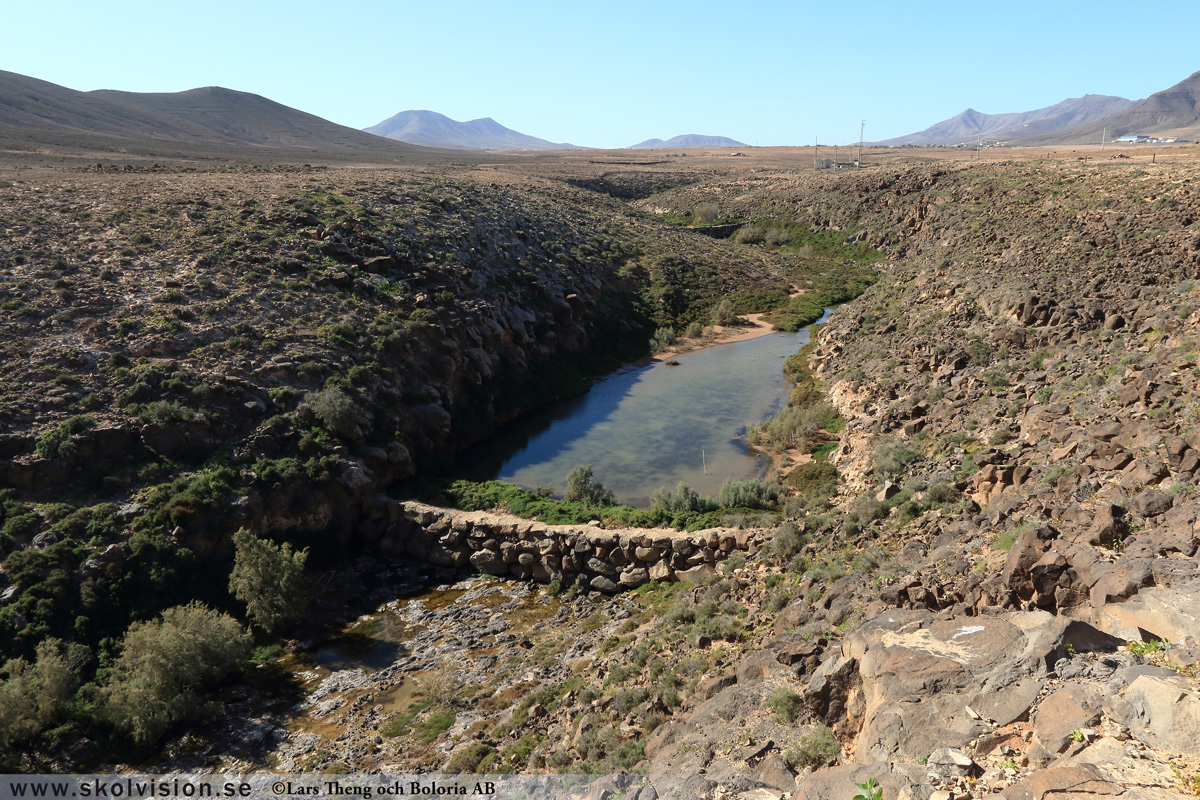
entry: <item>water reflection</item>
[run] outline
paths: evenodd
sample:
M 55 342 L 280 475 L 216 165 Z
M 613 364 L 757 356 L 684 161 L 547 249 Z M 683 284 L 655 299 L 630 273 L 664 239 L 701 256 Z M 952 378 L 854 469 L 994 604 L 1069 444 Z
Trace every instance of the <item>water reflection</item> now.
M 746 428 L 778 411 L 786 400 L 788 390 L 781 372 L 783 361 L 808 341 L 808 332 L 796 334 L 777 333 L 755 339 L 707 348 L 676 356 L 678 367 L 661 363 L 639 368 L 626 368 L 598 382 L 588 394 L 559 403 L 513 422 L 497 437 L 459 457 L 461 476 L 477 480 L 500 479 L 530 489 L 553 484 L 560 495 L 568 472 L 577 464 L 592 463 L 596 478 L 614 491 L 619 502 L 648 507 L 650 493 L 660 486 L 672 487 L 681 480 L 701 493 L 716 494 L 725 478 L 741 480 L 766 474 L 770 460 L 747 445 Z

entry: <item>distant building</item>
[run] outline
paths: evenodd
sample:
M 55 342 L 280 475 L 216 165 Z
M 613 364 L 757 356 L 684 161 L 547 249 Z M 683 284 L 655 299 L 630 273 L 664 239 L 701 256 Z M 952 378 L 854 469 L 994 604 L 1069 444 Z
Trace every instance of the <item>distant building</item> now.
M 1144 135 L 1127 135 L 1116 138 L 1113 142 L 1125 144 L 1140 143 L 1147 143 L 1151 142 L 1151 137 Z

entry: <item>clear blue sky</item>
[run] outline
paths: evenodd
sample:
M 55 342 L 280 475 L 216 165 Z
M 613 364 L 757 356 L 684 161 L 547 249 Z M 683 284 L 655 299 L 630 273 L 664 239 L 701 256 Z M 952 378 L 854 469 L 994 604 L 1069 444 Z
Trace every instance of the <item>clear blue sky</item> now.
M 203 2 L 83 2 L 6 0 L 0 68 L 82 90 L 177 91 L 213 84 L 250 92 L 359 129 L 406 109 L 432 109 L 459 120 L 490 116 L 508 127 L 553 141 L 612 148 L 689 132 L 727 136 L 755 145 L 856 142 L 864 118 L 868 141 L 917 131 L 970 107 L 989 113 L 1030 110 L 1090 92 L 1141 99 L 1200 70 L 1195 38 L 1200 20 L 1199 3 L 1071 2 L 862 2 L 838 11 L 829 3 L 792 2 L 584 3 L 562 2 L 349 1 L 344 3 L 207 0 Z

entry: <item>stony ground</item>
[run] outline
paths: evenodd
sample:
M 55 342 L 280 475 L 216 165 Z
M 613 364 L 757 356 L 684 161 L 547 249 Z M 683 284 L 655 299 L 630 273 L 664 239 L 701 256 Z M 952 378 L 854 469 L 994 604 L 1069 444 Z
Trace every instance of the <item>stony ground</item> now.
M 1200 460 L 1200 200 L 1195 165 L 1032 159 L 1003 162 L 880 167 L 850 174 L 731 170 L 714 175 L 617 181 L 588 168 L 577 186 L 561 181 L 563 166 L 540 166 L 539 180 L 597 194 L 613 215 L 631 198 L 644 217 L 682 217 L 715 202 L 722 217 L 786 223 L 849 234 L 888 253 L 879 282 L 832 317 L 807 357 L 809 388 L 845 418 L 835 431 L 806 438 L 795 455 L 816 466 L 789 480 L 797 494 L 775 517 L 757 520 L 774 538 L 760 553 L 695 582 L 652 585 L 610 600 L 486 582 L 461 585 L 445 606 L 410 604 L 377 610 L 423 627 L 423 648 L 374 673 L 302 676 L 308 698 L 272 712 L 244 749 L 215 747 L 200 760 L 211 766 L 228 759 L 271 768 L 640 772 L 696 775 L 691 796 L 849 796 L 872 777 L 887 797 L 1178 797 L 1197 790 L 1200 771 L 1200 623 L 1199 498 L 1194 487 Z M 55 331 L 53 305 L 59 275 L 41 261 L 26 288 L 10 287 L 12 356 L 28 363 L 5 420 L 32 435 L 79 410 L 55 404 L 30 325 Z M 765 225 L 754 235 L 712 246 L 742 263 L 784 270 L 787 262 Z M 75 318 L 60 321 L 64 342 L 86 339 Z M 514 168 L 495 168 L 494 190 L 508 192 Z M 18 220 L 4 225 L 26 238 L 41 228 Z M 36 185 L 13 184 L 10 197 L 37 197 Z M 667 228 L 661 242 L 690 241 L 686 232 Z M 60 198 L 52 215 L 80 213 Z M 152 343 L 156 315 L 139 321 Z M 146 262 L 130 237 L 131 266 Z M 306 672 L 299 642 L 295 674 Z

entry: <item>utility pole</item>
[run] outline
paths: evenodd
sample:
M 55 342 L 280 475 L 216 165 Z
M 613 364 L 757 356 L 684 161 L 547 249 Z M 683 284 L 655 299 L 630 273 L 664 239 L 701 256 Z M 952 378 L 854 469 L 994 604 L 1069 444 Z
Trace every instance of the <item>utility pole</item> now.
M 862 163 L 863 134 L 865 127 L 865 120 L 862 120 L 860 126 L 860 139 L 858 155 L 858 165 L 861 169 Z
M 1103 152 L 1105 146 L 1106 132 L 1106 126 L 1102 130 L 1101 148 L 1101 152 Z
M 814 136 L 814 170 L 819 169 L 819 148 L 818 137 Z

